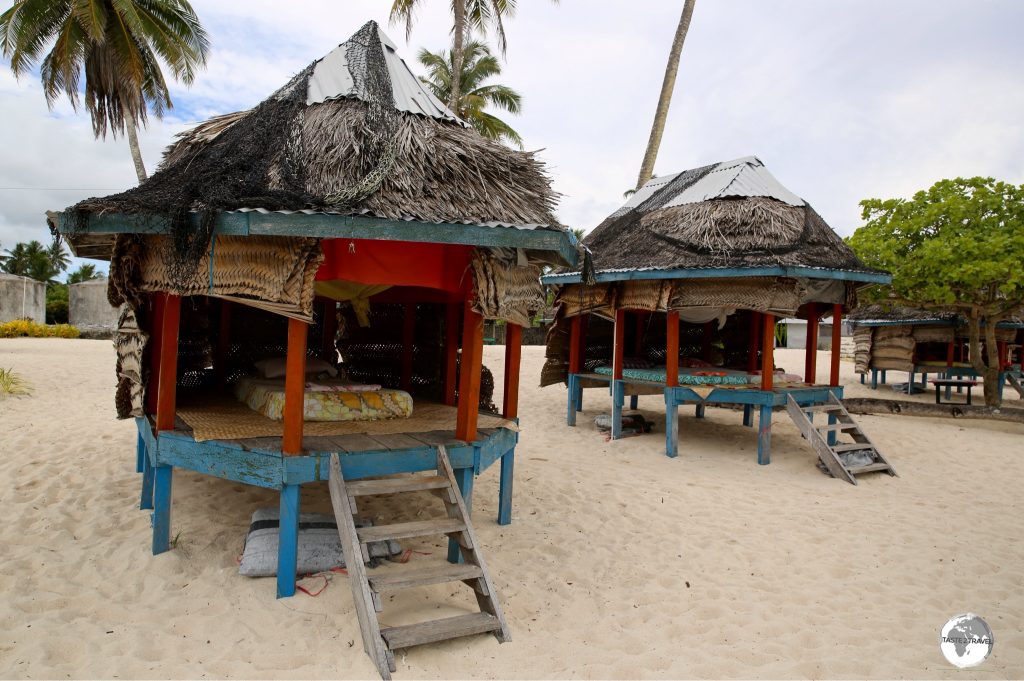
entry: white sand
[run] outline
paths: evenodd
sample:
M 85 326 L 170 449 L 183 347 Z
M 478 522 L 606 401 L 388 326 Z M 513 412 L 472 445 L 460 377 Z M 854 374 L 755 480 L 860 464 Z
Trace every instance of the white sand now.
M 757 467 L 755 434 L 733 410 L 708 409 L 705 421 L 683 416 L 679 459 L 664 457 L 662 399 L 643 396 L 641 406 L 658 424 L 655 434 L 608 443 L 592 424 L 608 398 L 589 390 L 578 428 L 564 426 L 565 387 L 536 388 L 542 348 L 525 349 L 521 413 L 524 430 L 517 458 L 513 525 L 496 526 L 497 466 L 478 478 L 474 500 L 477 528 L 501 595 L 514 639 L 505 645 L 485 636 L 414 650 L 399 658 L 397 678 L 442 677 L 970 677 L 999 679 L 1024 676 L 1024 543 L 1021 538 L 1024 425 L 896 417 L 862 417 L 863 424 L 902 475 L 866 477 L 857 488 L 819 474 L 810 451 L 783 414 L 777 414 L 771 466 Z M 150 556 L 149 514 L 138 510 L 134 424 L 113 419 L 113 352 L 108 342 L 44 340 L 0 340 L 0 365 L 21 372 L 36 388 L 32 397 L 0 399 L 1 590 L 0 677 L 374 677 L 374 669 L 361 648 L 348 585 L 340 575 L 321 596 L 274 600 L 275 580 L 238 577 L 235 562 L 253 509 L 277 503 L 273 493 L 183 471 L 175 474 L 173 528 L 179 546 L 167 555 Z M 978 613 L 994 628 L 994 654 L 982 667 L 960 673 L 943 660 L 937 634 L 948 616 L 967 611 Z M 424 614 L 456 587 L 437 587 L 387 603 L 384 622 L 402 622 L 401 606 Z M 307 486 L 303 510 L 327 510 L 326 486 Z M 438 560 L 444 551 L 439 543 L 418 546 L 433 553 L 415 560 Z M 484 361 L 497 369 L 502 348 L 488 347 Z M 780 363 L 803 367 L 798 353 L 783 353 Z M 402 518 L 424 512 L 419 506 L 399 512 Z M 828 354 L 818 360 L 825 376 Z

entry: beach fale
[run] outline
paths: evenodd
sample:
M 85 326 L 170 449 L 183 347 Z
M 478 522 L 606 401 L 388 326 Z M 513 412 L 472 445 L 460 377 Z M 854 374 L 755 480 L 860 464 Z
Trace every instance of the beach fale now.
M 870 387 L 876 390 L 879 383 L 886 384 L 888 370 L 906 372 L 910 375 L 906 390 L 912 391 L 917 373 L 922 375 L 923 384 L 927 384 L 929 374 L 949 379 L 978 379 L 979 375 L 970 360 L 968 321 L 957 315 L 900 306 L 884 306 L 875 304 L 859 308 L 849 317 L 854 329 L 856 371 L 864 384 L 870 372 Z M 995 329 L 996 349 L 1000 363 L 998 389 L 1001 400 L 1004 384 L 1009 383 L 1024 397 L 1021 380 L 1024 369 L 1024 320 L 1015 318 L 997 323 Z M 981 340 L 982 353 L 989 355 L 983 332 Z M 947 400 L 952 387 L 946 386 Z
M 585 388 L 611 390 L 612 438 L 620 437 L 625 395 L 636 409 L 638 394 L 664 395 L 666 406 L 666 454 L 676 456 L 680 405 L 693 403 L 700 418 L 706 405 L 740 405 L 744 424 L 751 427 L 755 408 L 759 414 L 757 462 L 769 464 L 772 408 L 784 406 L 830 470 L 853 483 L 857 473 L 893 470 L 841 405 L 842 387 L 839 382 L 840 332 L 843 312 L 855 306 L 858 286 L 891 282 L 889 274 L 866 267 L 809 204 L 782 186 L 754 156 L 651 179 L 583 240 L 590 254 L 581 267 L 545 275 L 543 282 L 557 287 L 555 323 L 549 335 L 542 385 L 565 381 L 568 388 L 567 423 L 574 426 Z M 816 348 L 810 343 L 802 375 L 776 372 L 773 359 L 776 318 L 787 316 L 808 319 L 808 336 L 815 339 L 820 318 L 830 313 L 834 322 L 830 379 L 826 385 L 816 381 Z M 814 425 L 814 413 L 827 415 L 827 425 Z M 851 434 L 854 442 L 838 443 L 839 432 Z M 860 463 L 844 464 L 852 451 Z
M 249 110 L 214 118 L 187 132 L 169 149 L 160 170 L 135 190 L 87 200 L 50 219 L 79 256 L 110 258 L 109 297 L 119 309 L 117 413 L 136 419 L 143 508 L 153 508 L 153 553 L 171 548 L 171 485 L 175 467 L 280 491 L 280 535 L 277 574 L 277 596 L 294 595 L 300 486 L 329 479 L 366 650 L 384 677 L 394 670 L 394 649 L 487 631 L 506 641 L 508 633 L 469 518 L 474 476 L 500 461 L 499 524 L 511 521 L 521 329 L 544 303 L 540 265 L 574 265 L 577 244 L 552 215 L 555 196 L 540 160 L 479 136 L 421 85 L 372 21 L 346 42 L 305 69 L 268 99 Z M 377 625 L 382 590 L 461 580 L 473 587 L 482 612 L 391 629 Z M 450 567 L 413 568 L 389 580 L 368 576 L 357 557 L 369 541 L 433 535 L 448 535 Z M 433 490 L 445 500 L 446 518 L 355 529 L 352 519 L 361 496 Z M 482 363 L 485 318 L 508 324 L 500 414 L 479 413 L 492 402 Z M 425 471 L 432 473 L 362 481 L 367 478 Z

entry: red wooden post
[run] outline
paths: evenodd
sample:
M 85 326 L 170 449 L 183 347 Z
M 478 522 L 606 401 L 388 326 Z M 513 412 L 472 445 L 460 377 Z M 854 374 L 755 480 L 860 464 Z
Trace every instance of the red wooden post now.
M 301 454 L 302 450 L 304 410 L 305 376 L 307 345 L 308 324 L 296 319 L 289 319 L 285 386 L 285 403 L 283 411 L 284 428 L 282 442 L 282 452 L 287 455 Z
M 173 430 L 175 422 L 178 343 L 181 297 L 167 294 L 165 298 L 160 334 L 160 354 L 157 391 L 156 430 Z
M 953 340 L 948 342 L 947 351 L 947 368 L 952 368 L 954 361 L 954 354 L 955 344 Z
M 714 328 L 714 322 L 705 322 L 702 327 L 701 350 L 701 359 L 706 362 L 710 362 L 712 337 Z
M 471 309 L 471 304 L 468 300 L 465 304 L 463 319 L 462 351 L 457 412 L 456 439 L 471 443 L 476 440 L 479 403 L 483 341 L 483 317 Z
M 831 370 L 830 377 L 830 386 L 835 387 L 840 386 L 840 363 L 842 336 L 842 318 L 843 306 L 840 304 L 833 305 L 832 326 Z
M 576 316 L 571 319 L 570 326 L 569 355 L 569 373 L 580 373 L 581 363 L 581 342 L 582 320 L 581 316 Z
M 999 365 L 1000 370 L 1004 370 L 1009 363 L 1008 350 L 1008 345 L 1006 341 L 997 341 L 997 346 Z
M 766 313 L 763 315 L 762 334 L 761 390 L 770 392 L 773 388 L 774 362 L 775 317 Z
M 518 398 L 521 358 L 522 327 L 516 324 L 506 323 L 504 385 L 502 408 L 502 413 L 505 418 L 510 419 L 515 418 L 518 414 Z
M 403 346 L 400 383 L 402 390 L 411 391 L 412 387 L 413 353 L 415 333 L 415 313 L 416 311 L 414 303 L 405 303 L 403 307 Z
M 446 308 L 445 335 L 445 358 L 443 391 L 444 389 L 443 401 L 447 406 L 456 406 L 457 367 L 459 343 L 459 303 L 447 303 Z
M 669 311 L 667 314 L 666 341 L 666 385 L 671 387 L 678 386 L 679 362 L 679 315 L 678 311 Z
M 817 342 L 819 330 L 819 319 L 817 310 L 817 306 L 814 302 L 807 305 L 807 316 L 805 362 L 805 370 L 804 374 L 805 383 L 812 385 L 816 383 L 816 372 Z
M 750 328 L 748 339 L 748 373 L 752 373 L 756 371 L 758 366 L 757 358 L 758 352 L 761 342 L 761 326 L 762 322 L 760 313 L 755 311 L 751 311 Z
M 624 343 L 625 323 L 625 311 L 621 309 L 615 310 L 614 323 L 613 366 L 613 379 L 617 380 L 621 380 L 623 376 Z
M 218 338 L 216 353 L 214 360 L 214 370 L 217 381 L 222 385 L 226 383 L 227 379 L 227 358 L 230 348 L 231 310 L 230 303 L 228 300 L 220 299 L 220 310 Z
M 322 322 L 323 329 L 322 346 L 322 358 L 333 365 L 337 360 L 337 352 L 336 339 L 338 330 L 337 303 L 334 299 L 324 299 L 322 313 L 323 317 Z
M 157 411 L 157 406 L 159 386 L 159 370 L 162 346 L 161 341 L 163 316 L 167 294 L 160 292 L 151 293 L 151 314 L 148 332 L 150 337 L 147 350 L 149 354 L 149 365 L 150 369 L 145 404 L 146 413 L 155 415 Z

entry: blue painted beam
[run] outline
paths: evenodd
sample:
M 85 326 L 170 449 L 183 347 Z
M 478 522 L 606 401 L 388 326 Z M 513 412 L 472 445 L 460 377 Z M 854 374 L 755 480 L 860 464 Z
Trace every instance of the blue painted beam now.
M 890 284 L 892 278 L 890 274 L 813 268 L 807 267 L 776 267 L 738 268 L 689 268 L 685 269 L 610 271 L 596 273 L 596 279 L 598 283 L 617 281 L 671 279 L 704 279 L 776 276 L 851 281 L 869 283 Z M 580 283 L 582 275 L 578 272 L 545 275 L 541 279 L 543 284 L 559 285 Z
M 300 485 L 285 485 L 280 491 L 279 522 L 279 540 L 277 574 L 277 597 L 281 598 L 294 596 L 296 588 L 297 558 L 297 550 L 300 510 Z M 346 555 L 346 560 L 352 559 Z
M 499 525 L 507 525 L 511 523 L 512 515 L 512 505 L 515 449 L 511 449 L 504 454 L 501 459 L 499 494 L 499 508 L 497 521 Z
M 577 241 L 571 233 L 553 228 L 522 229 L 515 227 L 507 227 L 452 223 L 437 223 L 386 219 L 362 216 L 350 216 L 326 213 L 225 212 L 218 217 L 215 229 L 217 235 L 263 235 L 385 240 L 427 243 L 437 243 L 492 247 L 520 248 L 558 253 L 567 265 L 575 266 L 577 262 Z M 85 228 L 76 228 L 69 213 L 62 213 L 58 221 L 58 229 L 62 234 L 81 233 L 120 233 L 165 234 L 170 226 L 166 216 L 117 214 L 91 215 Z M 198 227 L 201 216 L 193 213 L 190 220 Z

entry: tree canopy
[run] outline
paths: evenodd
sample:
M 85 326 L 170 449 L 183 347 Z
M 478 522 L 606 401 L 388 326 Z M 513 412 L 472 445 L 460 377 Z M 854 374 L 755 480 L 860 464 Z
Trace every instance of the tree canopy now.
M 4 253 L 0 267 L 6 273 L 29 277 L 41 281 L 50 282 L 67 268 L 69 260 L 68 255 L 61 243 L 55 243 L 48 248 L 43 246 L 39 241 L 34 240 L 27 243 L 19 243 Z

